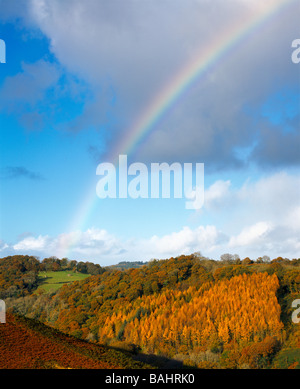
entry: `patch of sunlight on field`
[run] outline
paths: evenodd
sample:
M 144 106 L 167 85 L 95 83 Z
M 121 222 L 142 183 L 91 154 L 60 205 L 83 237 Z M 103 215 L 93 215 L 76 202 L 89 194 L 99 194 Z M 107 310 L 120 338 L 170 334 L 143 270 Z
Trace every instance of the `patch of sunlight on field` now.
M 75 281 L 79 281 L 84 279 L 90 276 L 89 274 L 84 274 L 66 270 L 64 271 L 43 271 L 39 273 L 39 286 L 36 292 L 44 292 L 42 293 L 54 292 L 59 289 L 63 285 Z

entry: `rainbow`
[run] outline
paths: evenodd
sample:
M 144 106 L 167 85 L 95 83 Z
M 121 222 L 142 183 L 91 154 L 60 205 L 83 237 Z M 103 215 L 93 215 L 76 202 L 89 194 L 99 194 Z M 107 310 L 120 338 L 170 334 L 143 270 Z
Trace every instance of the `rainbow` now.
M 257 33 L 265 24 L 286 7 L 297 0 L 269 0 L 264 3 L 262 0 L 259 10 L 255 9 L 250 12 L 234 24 L 220 36 L 200 49 L 196 56 L 182 68 L 180 72 L 174 76 L 154 98 L 137 119 L 134 125 L 126 132 L 125 136 L 120 142 L 116 143 L 114 148 L 111 150 L 109 159 L 116 161 L 120 153 L 130 155 L 148 134 L 155 129 L 157 124 L 172 106 L 182 98 L 193 84 L 201 79 L 205 74 L 205 72 L 215 66 L 229 54 L 233 50 L 239 47 L 239 45 L 252 35 Z M 93 183 L 70 225 L 69 231 L 78 231 L 86 228 L 86 223 L 94 207 L 98 202 L 95 187 L 95 183 Z M 66 257 L 72 248 L 76 243 L 76 239 L 64 239 L 62 246 L 59 251 Z

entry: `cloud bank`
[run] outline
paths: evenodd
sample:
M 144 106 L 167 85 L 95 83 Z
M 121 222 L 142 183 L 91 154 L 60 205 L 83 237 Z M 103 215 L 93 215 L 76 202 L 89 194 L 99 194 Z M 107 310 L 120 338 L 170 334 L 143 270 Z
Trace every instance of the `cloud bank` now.
M 102 265 L 113 264 L 123 260 L 141 260 L 146 261 L 152 258 L 164 258 L 201 251 L 203 255 L 216 259 L 226 252 L 238 254 L 242 257 L 268 255 L 273 258 L 280 256 L 291 258 L 298 258 L 300 247 L 300 198 L 294 190 L 295 186 L 300 188 L 300 176 L 283 173 L 277 173 L 272 176 L 261 179 L 253 183 L 247 182 L 241 187 L 236 189 L 232 188 L 229 181 L 216 181 L 206 191 L 206 200 L 203 212 L 215 213 L 223 218 L 231 218 L 231 223 L 227 222 L 227 229 L 223 230 L 212 224 L 203 225 L 193 228 L 185 225 L 181 230 L 161 236 L 154 235 L 147 238 L 138 238 L 125 240 L 103 229 L 95 228 L 90 228 L 85 231 L 77 231 L 61 234 L 56 237 L 44 236 L 26 236 L 13 245 L 1 242 L 0 250 L 3 255 L 8 248 L 16 253 L 23 252 L 30 253 L 40 256 L 55 255 L 59 257 L 67 255 L 70 259 L 91 260 Z M 246 219 L 247 223 L 241 228 L 241 221 Z

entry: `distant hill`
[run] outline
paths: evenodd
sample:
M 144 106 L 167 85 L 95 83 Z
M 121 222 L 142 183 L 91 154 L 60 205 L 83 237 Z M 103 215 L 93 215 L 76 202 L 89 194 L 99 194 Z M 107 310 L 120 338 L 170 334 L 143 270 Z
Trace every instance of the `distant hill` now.
M 133 368 L 138 369 L 150 367 L 144 363 L 133 360 L 131 354 L 117 350 L 104 346 L 96 345 L 64 334 L 37 321 L 20 316 L 7 313 L 6 324 L 0 324 L 0 369 L 76 369 L 80 368 L 91 369 L 116 369 Z
M 114 265 L 106 266 L 106 269 L 121 270 L 131 269 L 134 268 L 139 268 L 143 266 L 148 264 L 148 262 L 136 261 L 132 262 L 128 261 L 123 261 L 116 264 Z

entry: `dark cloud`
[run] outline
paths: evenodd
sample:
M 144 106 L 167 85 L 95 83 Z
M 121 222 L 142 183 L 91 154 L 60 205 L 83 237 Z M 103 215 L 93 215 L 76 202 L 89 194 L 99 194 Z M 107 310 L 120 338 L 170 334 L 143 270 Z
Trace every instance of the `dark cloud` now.
M 41 60 L 33 64 L 23 64 L 23 71 L 15 75 L 6 78 L 0 91 L 0 97 L 1 111 L 9 114 L 13 114 L 21 123 L 26 129 L 31 130 L 42 129 L 47 117 L 51 116 L 51 111 L 49 99 L 46 94 L 57 85 L 60 75 L 60 71 L 58 66 L 47 62 L 43 60 Z
M 260 137 L 255 148 L 253 150 L 249 158 L 255 161 L 262 166 L 278 167 L 291 166 L 300 166 L 300 124 L 298 120 L 298 127 L 296 131 L 284 132 L 273 126 L 265 126 L 260 132 Z
M 71 72 L 88 82 L 95 98 L 87 101 L 81 115 L 67 123 L 71 132 L 75 132 L 95 128 L 106 134 L 108 154 L 120 137 L 125 137 L 143 113 L 185 66 L 225 35 L 235 25 L 252 13 L 259 13 L 261 9 L 272 2 L 234 0 L 230 1 L 183 0 L 123 1 L 40 0 L 27 2 L 27 17 L 49 38 L 51 50 L 59 62 Z M 299 163 L 296 153 L 299 138 L 297 134 L 285 135 L 265 129 L 265 118 L 260 109 L 284 85 L 292 89 L 299 79 L 300 67 L 291 62 L 291 42 L 297 37 L 299 20 L 296 2 L 290 2 L 260 26 L 256 26 L 242 39 L 238 39 L 222 57 L 201 76 L 197 78 L 193 84 L 151 129 L 150 133 L 136 149 L 137 159 L 148 161 L 203 161 L 212 169 L 244 167 L 247 162 L 273 166 L 294 165 Z M 49 87 L 42 82 L 57 77 L 53 68 L 48 68 L 49 76 L 44 77 L 42 72 L 29 95 L 29 104 L 40 95 L 41 91 Z M 245 148 L 257 143 L 248 160 L 237 155 L 236 150 Z M 29 126 L 38 119 L 33 114 L 22 117 Z M 26 88 L 26 79 L 22 78 L 22 87 L 18 97 L 15 87 L 13 97 L 22 100 L 22 88 Z M 97 148 L 103 153 L 101 146 L 93 144 L 89 152 L 97 159 Z M 286 151 L 277 153 L 281 141 Z M 294 131 L 299 132 L 299 125 Z
M 36 181 L 43 180 L 44 180 L 44 177 L 38 173 L 33 172 L 24 167 L 17 166 L 7 166 L 9 167 L 2 168 L 0 172 L 0 178 L 3 179 L 10 179 L 25 178 Z
M 66 122 L 70 131 L 74 128 L 74 133 L 78 126 L 77 121 L 70 117 L 69 110 L 64 108 L 64 102 L 69 98 L 69 103 L 68 108 L 72 110 L 74 107 L 78 112 L 85 103 L 88 107 L 91 97 L 90 91 L 87 84 L 72 74 L 66 73 L 62 67 L 57 63 L 42 59 L 34 63 L 22 63 L 22 72 L 6 78 L 0 91 L 0 111 L 14 115 L 25 129 L 32 131 L 37 130 L 42 130 L 47 126 L 55 126 L 60 129 L 66 129 Z M 93 123 L 89 118 L 90 116 L 88 112 L 82 115 L 82 120 L 77 119 L 81 124 L 85 117 L 86 120 L 84 124 L 88 126 L 87 120 L 89 119 L 91 124 Z
M 0 8 L 1 12 L 0 15 L 0 19 L 3 20 L 7 21 L 14 20 L 17 18 L 22 18 L 27 19 L 29 16 L 28 1 L 26 0 L 0 0 Z

